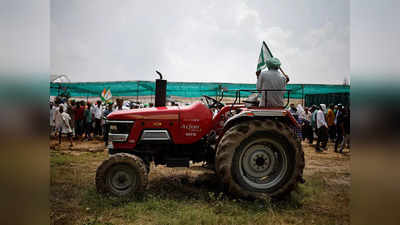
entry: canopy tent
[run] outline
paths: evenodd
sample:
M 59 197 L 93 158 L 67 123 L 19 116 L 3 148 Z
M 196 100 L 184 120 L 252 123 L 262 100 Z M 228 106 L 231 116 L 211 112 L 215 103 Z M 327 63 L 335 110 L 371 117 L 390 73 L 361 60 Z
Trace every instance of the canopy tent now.
M 60 92 L 68 92 L 70 97 L 99 97 L 101 93 L 104 89 L 110 89 L 113 96 L 150 96 L 155 94 L 155 81 L 119 81 L 117 82 L 88 82 L 66 83 L 50 83 L 50 96 L 56 96 L 60 94 Z M 243 89 L 256 89 L 256 84 L 222 83 L 188 82 L 168 82 L 167 87 L 167 96 L 190 97 L 190 98 L 199 97 L 203 95 L 215 96 L 220 95 L 222 88 L 228 91 L 223 95 L 233 97 L 236 95 L 234 90 Z M 287 90 L 291 90 L 290 98 L 301 99 L 308 94 L 350 93 L 350 86 L 342 85 L 305 84 L 287 84 Z M 252 93 L 242 92 L 240 96 L 245 97 Z

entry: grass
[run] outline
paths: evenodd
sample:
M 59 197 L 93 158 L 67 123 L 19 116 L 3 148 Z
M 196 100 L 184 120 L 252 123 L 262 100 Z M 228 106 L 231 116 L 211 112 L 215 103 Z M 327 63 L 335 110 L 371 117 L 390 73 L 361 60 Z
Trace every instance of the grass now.
M 94 215 L 94 221 L 113 221 L 103 217 L 111 211 L 115 213 L 121 220 L 130 224 L 235 224 L 283 224 L 298 221 L 293 216 L 303 216 L 302 206 L 307 199 L 317 192 L 322 192 L 322 186 L 316 186 L 312 188 L 302 185 L 296 194 L 285 200 L 277 202 L 263 201 L 257 201 L 253 202 L 237 199 L 233 199 L 222 193 L 207 192 L 199 193 L 196 199 L 181 198 L 181 199 L 165 197 L 157 193 L 148 193 L 142 198 L 133 200 L 108 197 L 98 195 L 94 189 L 89 189 L 83 197 L 82 205 L 89 208 Z M 116 220 L 114 224 L 118 224 L 120 220 Z M 308 185 L 313 185 L 313 182 Z
M 310 167 L 305 176 L 307 182 L 303 184 L 286 199 L 278 201 L 248 201 L 234 198 L 222 192 L 215 183 L 216 175 L 186 170 L 180 170 L 162 167 L 152 168 L 149 179 L 149 186 L 146 193 L 133 199 L 126 199 L 100 195 L 95 191 L 94 179 L 96 168 L 107 155 L 106 153 L 96 153 L 82 152 L 78 155 L 65 153 L 61 150 L 51 151 L 51 181 L 50 192 L 51 220 L 52 224 L 84 224 L 88 225 L 101 224 L 172 224 L 308 224 L 350 224 L 349 211 L 350 185 L 334 181 L 343 177 L 349 176 L 349 160 L 336 160 L 334 154 L 331 159 L 326 155 L 314 155 L 313 151 L 306 151 L 306 156 L 311 163 L 320 161 L 315 157 L 325 157 L 321 160 L 333 160 L 332 164 L 341 162 L 340 166 L 344 173 L 335 170 L 329 171 Z M 203 176 L 208 178 L 203 180 Z M 201 182 L 197 182 L 200 178 Z
M 51 155 L 50 166 L 53 167 L 64 166 L 68 164 L 69 162 L 73 161 L 72 157 L 69 155 L 59 155 L 55 156 L 55 154 L 53 154 Z

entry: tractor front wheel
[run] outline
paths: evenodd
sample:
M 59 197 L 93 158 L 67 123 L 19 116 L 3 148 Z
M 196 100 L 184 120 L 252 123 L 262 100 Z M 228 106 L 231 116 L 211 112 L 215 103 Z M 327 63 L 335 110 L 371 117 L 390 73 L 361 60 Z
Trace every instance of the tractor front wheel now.
M 251 198 L 262 198 L 263 196 L 278 197 L 288 193 L 302 180 L 302 175 L 304 167 L 304 154 L 301 145 L 297 140 L 294 133 L 290 130 L 288 126 L 278 121 L 268 120 L 264 121 L 246 121 L 234 126 L 228 130 L 222 138 L 217 148 L 216 157 L 216 165 L 217 173 L 228 191 L 240 197 Z
M 120 197 L 131 196 L 137 193 L 143 192 L 147 184 L 148 179 L 146 166 L 142 159 L 134 155 L 129 154 L 125 153 L 118 153 L 111 156 L 100 165 L 97 170 L 96 175 L 96 187 L 98 192 L 103 193 L 108 193 Z

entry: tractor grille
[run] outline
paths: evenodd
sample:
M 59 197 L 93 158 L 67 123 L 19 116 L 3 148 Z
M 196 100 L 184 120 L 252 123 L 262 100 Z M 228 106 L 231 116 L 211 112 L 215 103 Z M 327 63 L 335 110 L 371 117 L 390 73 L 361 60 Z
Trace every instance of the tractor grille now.
M 170 138 L 169 134 L 167 130 L 144 130 L 142 135 L 141 138 L 142 141 L 153 140 L 170 140 Z

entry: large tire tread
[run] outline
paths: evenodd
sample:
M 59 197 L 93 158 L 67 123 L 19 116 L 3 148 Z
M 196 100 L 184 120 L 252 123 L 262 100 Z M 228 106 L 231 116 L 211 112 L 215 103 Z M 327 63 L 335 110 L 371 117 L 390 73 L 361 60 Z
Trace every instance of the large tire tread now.
M 285 124 L 279 121 L 267 120 L 263 121 L 258 120 L 254 121 L 250 121 L 238 124 L 229 129 L 222 138 L 216 152 L 216 170 L 217 174 L 221 179 L 224 186 L 229 192 L 239 197 L 248 198 L 281 197 L 291 192 L 296 187 L 298 182 L 302 180 L 303 170 L 305 165 L 304 154 L 301 144 L 296 137 L 296 134 Z M 276 132 L 284 136 L 295 151 L 295 163 L 293 171 L 286 183 L 282 185 L 282 187 L 272 193 L 256 192 L 247 190 L 237 183 L 232 173 L 232 165 L 235 152 L 240 143 L 256 131 L 264 131 L 266 130 Z

